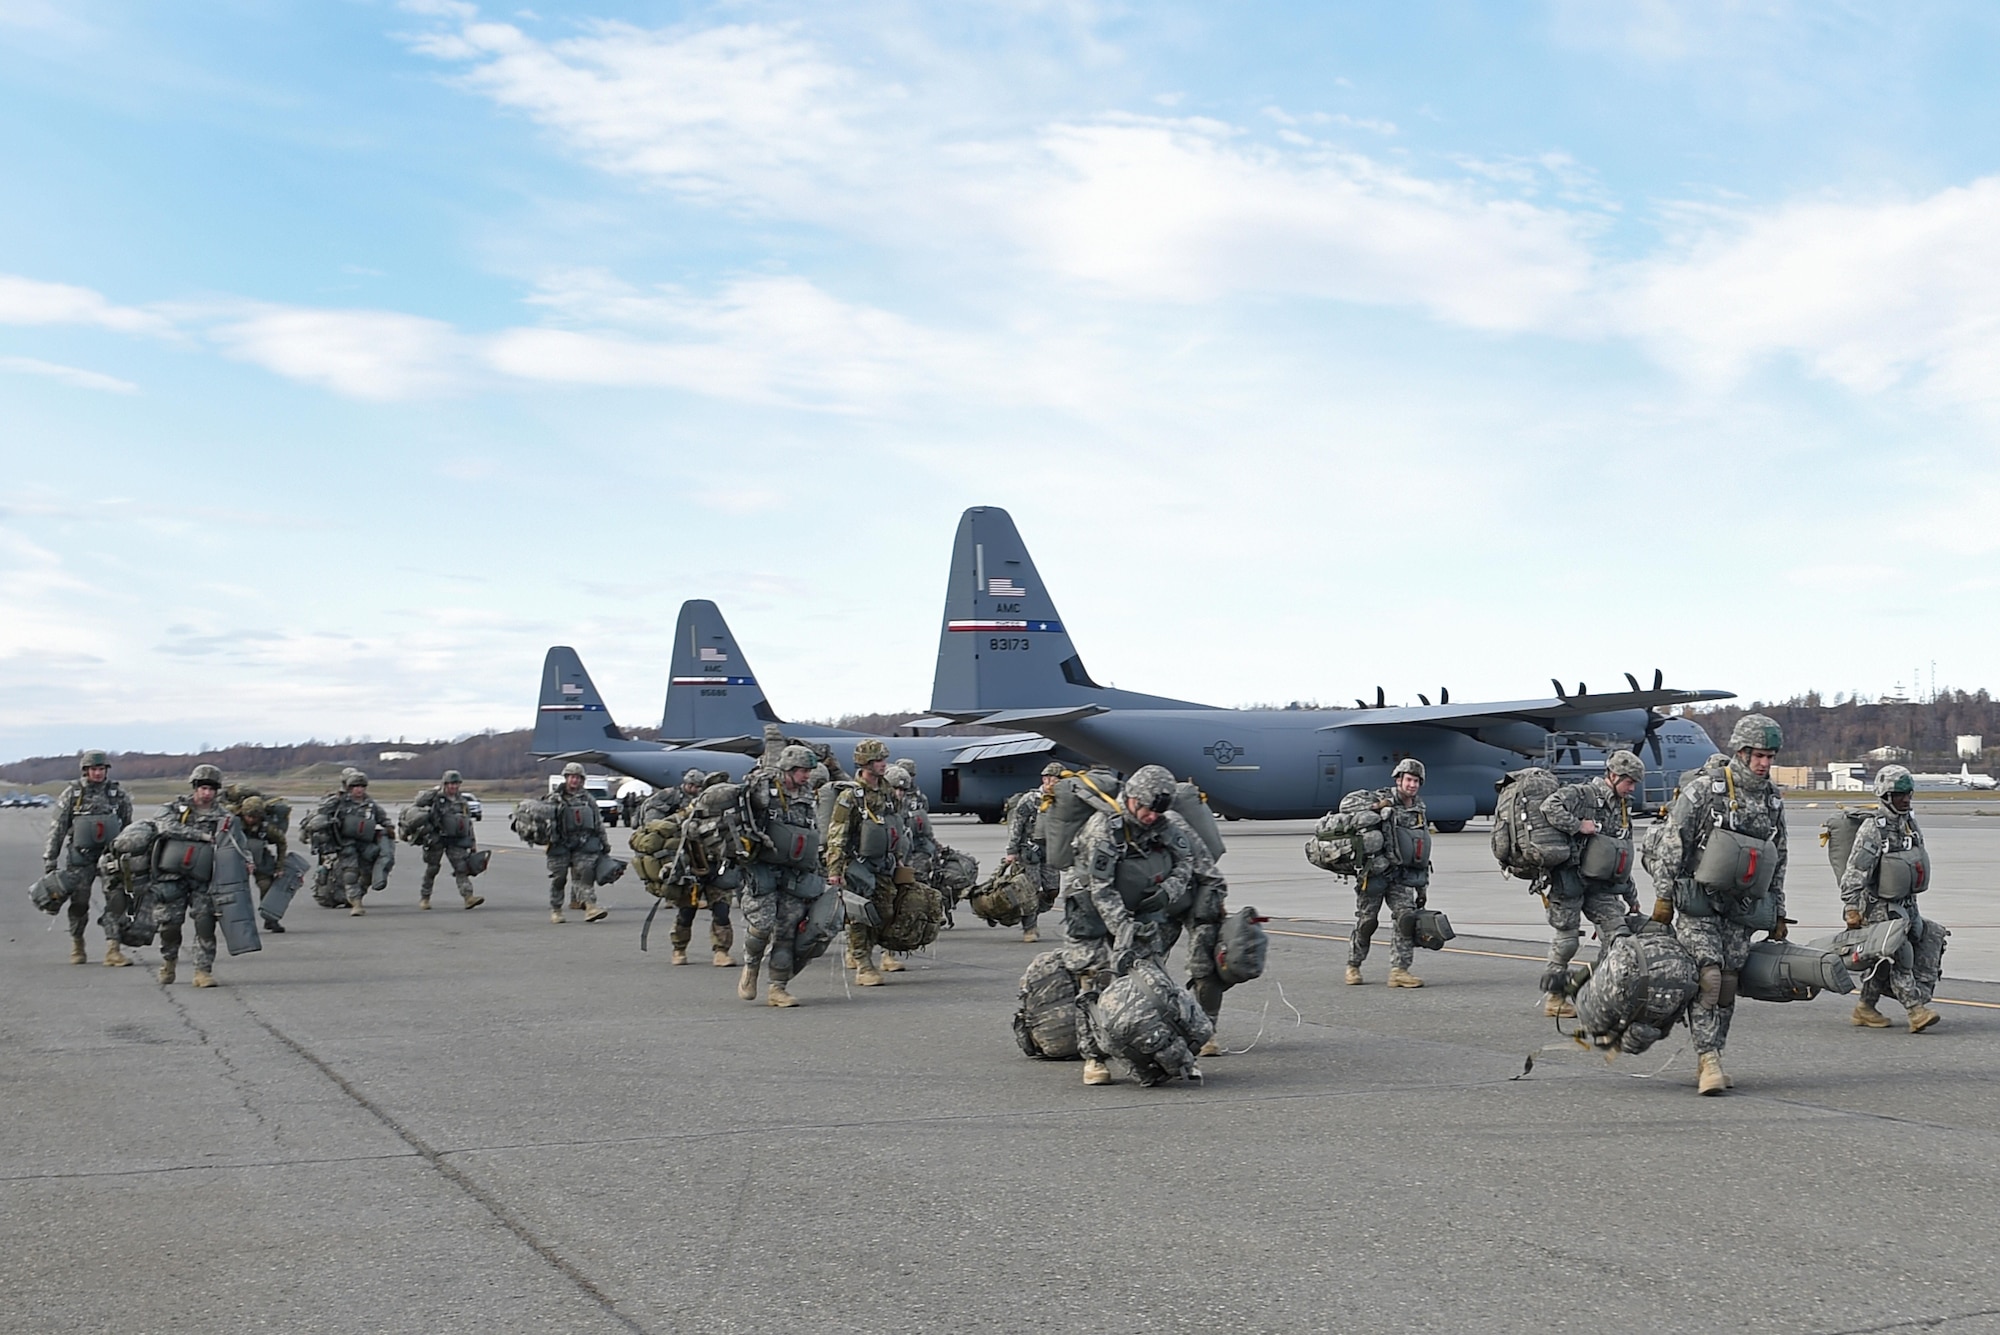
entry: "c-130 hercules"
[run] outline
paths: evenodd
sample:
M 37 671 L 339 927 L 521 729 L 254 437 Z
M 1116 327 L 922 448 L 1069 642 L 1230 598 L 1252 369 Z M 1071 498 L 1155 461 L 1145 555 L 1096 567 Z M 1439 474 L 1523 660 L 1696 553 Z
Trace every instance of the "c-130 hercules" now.
M 1224 709 L 1098 686 L 1086 671 L 1009 514 L 998 507 L 975 507 L 960 518 L 952 558 L 931 706 L 938 720 L 1028 730 L 1126 772 L 1156 762 L 1201 785 L 1214 809 L 1228 817 L 1268 819 L 1318 817 L 1352 790 L 1386 786 L 1397 760 L 1413 756 L 1427 767 L 1424 801 L 1438 829 L 1449 832 L 1494 809 L 1498 779 L 1528 764 L 1551 764 L 1573 778 L 1602 767 L 1604 752 L 1621 746 L 1637 750 L 1648 765 L 1644 800 L 1663 804 L 1681 772 L 1696 767 L 1717 749 L 1697 723 L 1656 713 L 1657 708 L 1732 697 L 1730 691 L 1665 689 L 1658 671 L 1649 690 L 1627 673 L 1630 690 L 1589 696 L 1582 685 L 1549 699 L 1453 704 L 1442 691 L 1437 705 L 1386 707 L 1379 687 L 1375 704 L 1336 710 Z

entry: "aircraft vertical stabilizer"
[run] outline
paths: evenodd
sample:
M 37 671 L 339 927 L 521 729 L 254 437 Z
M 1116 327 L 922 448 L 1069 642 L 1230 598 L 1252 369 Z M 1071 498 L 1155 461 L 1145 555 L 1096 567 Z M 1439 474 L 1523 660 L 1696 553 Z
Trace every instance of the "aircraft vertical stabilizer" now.
M 934 711 L 1041 708 L 1092 704 L 1115 709 L 1200 709 L 1208 706 L 1099 686 L 1088 674 L 1008 512 L 996 507 L 975 507 L 963 513 L 954 544 L 931 705 Z
M 543 756 L 625 749 L 633 745 L 623 737 L 575 650 L 568 646 L 554 646 L 547 651 L 531 748 L 532 753 Z
M 765 722 L 779 722 L 716 604 L 707 600 L 684 601 L 677 622 L 661 731 L 662 738 L 687 740 L 760 734 Z

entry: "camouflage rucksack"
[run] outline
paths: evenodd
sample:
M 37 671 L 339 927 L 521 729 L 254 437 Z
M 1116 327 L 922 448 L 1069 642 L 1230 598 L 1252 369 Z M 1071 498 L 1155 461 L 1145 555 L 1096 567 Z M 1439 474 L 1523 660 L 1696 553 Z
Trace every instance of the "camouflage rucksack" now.
M 1549 769 L 1533 767 L 1506 774 L 1498 783 L 1491 841 L 1492 853 L 1504 871 L 1523 880 L 1534 880 L 1543 872 L 1568 863 L 1573 852 L 1569 836 L 1551 826 L 1541 804 L 1560 787 L 1560 779 Z
M 548 846 L 558 833 L 556 804 L 542 798 L 530 798 L 517 803 L 510 818 L 510 828 L 526 843 L 537 846 Z M 309 831 L 313 823 L 310 819 L 306 825 Z
M 434 828 L 433 811 L 430 803 L 418 800 L 404 807 L 398 817 L 398 834 L 405 843 L 421 844 L 428 838 Z
M 1017 1042 L 1027 1056 L 1053 1060 L 1074 1060 L 1079 1057 L 1077 1000 L 1080 974 L 1094 964 L 1097 954 L 1087 947 L 1066 947 L 1037 955 L 1021 978 L 1013 1026 Z
M 935 941 L 942 926 L 944 911 L 943 897 L 930 885 L 915 880 L 895 886 L 892 909 L 886 921 L 874 929 L 875 941 L 885 950 L 896 953 L 906 953 L 923 949 Z
M 1269 936 L 1262 924 L 1269 919 L 1257 915 L 1254 908 L 1246 906 L 1224 920 L 1219 931 L 1214 956 L 1218 979 L 1225 989 L 1260 978 L 1265 969 L 1269 943 Z
M 1089 1031 L 1089 1046 L 1129 1066 L 1141 1084 L 1151 1086 L 1172 1078 L 1198 1074 L 1196 1054 L 1214 1035 L 1213 1025 L 1192 994 L 1171 979 L 1159 963 L 1142 958 L 1124 975 L 1109 983 L 1094 997 L 1083 993 L 1080 1018 Z
M 1343 801 L 1342 808 L 1323 816 L 1305 847 L 1305 855 L 1312 864 L 1336 875 L 1354 878 L 1386 871 L 1388 864 L 1382 814 L 1364 806 L 1351 808 L 1348 801 Z
M 1027 914 L 1037 910 L 1040 896 L 1039 886 L 1031 877 L 1032 871 L 1019 862 L 1002 862 L 988 881 L 977 888 L 967 899 L 967 904 L 979 918 L 991 925 L 1017 926 Z

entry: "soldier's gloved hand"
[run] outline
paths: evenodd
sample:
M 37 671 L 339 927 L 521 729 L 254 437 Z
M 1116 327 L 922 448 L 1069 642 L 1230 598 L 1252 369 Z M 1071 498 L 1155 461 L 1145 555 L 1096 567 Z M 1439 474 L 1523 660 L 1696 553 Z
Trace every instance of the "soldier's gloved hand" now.
M 56 860 L 45 860 L 45 873 L 54 873 L 57 869 L 58 864 Z
M 1139 914 L 1150 914 L 1159 912 L 1166 908 L 1170 901 L 1170 894 L 1164 887 L 1155 886 L 1143 895 L 1135 906 L 1134 911 Z
M 1665 898 L 1656 898 L 1654 906 L 1650 916 L 1652 921 L 1661 924 L 1670 924 L 1673 916 L 1673 904 L 1671 899 Z
M 1844 924 L 1849 929 L 1860 929 L 1863 925 L 1863 915 L 1860 909 L 1848 908 L 1844 914 Z
M 1781 917 L 1767 933 L 1767 939 L 1781 942 L 1787 939 L 1789 923 Z

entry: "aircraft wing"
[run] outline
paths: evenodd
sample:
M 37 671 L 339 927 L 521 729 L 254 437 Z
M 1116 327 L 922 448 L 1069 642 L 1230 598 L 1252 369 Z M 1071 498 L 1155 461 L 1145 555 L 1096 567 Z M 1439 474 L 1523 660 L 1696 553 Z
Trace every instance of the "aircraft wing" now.
M 955 755 L 950 763 L 962 765 L 981 760 L 1042 753 L 1054 750 L 1057 744 L 1045 737 L 1015 737 L 997 740 L 969 739 L 967 747 Z
M 1430 725 L 1468 731 L 1507 722 L 1529 722 L 1551 731 L 1563 731 L 1566 725 L 1593 715 L 1733 698 L 1735 693 L 1718 690 L 1661 689 L 1585 695 L 1581 693 L 1547 699 L 1404 707 L 1380 707 L 1340 711 L 1340 721 L 1323 726 L 1322 731 L 1352 726 L 1357 723 Z
M 1109 712 L 1104 706 L 1088 704 L 1075 706 L 1044 709 L 1022 709 L 958 711 L 934 711 L 943 718 L 953 723 L 978 725 L 997 728 L 1018 728 L 1034 730 L 1044 726 L 1068 722 Z
M 607 753 L 599 750 L 575 750 L 552 754 L 534 753 L 537 760 L 554 763 L 606 764 Z
M 761 736 L 736 735 L 724 737 L 659 739 L 662 746 L 669 749 L 695 749 L 753 756 L 761 755 L 765 744 Z

